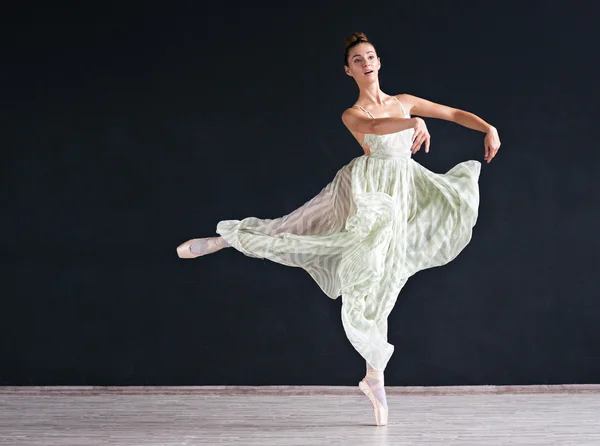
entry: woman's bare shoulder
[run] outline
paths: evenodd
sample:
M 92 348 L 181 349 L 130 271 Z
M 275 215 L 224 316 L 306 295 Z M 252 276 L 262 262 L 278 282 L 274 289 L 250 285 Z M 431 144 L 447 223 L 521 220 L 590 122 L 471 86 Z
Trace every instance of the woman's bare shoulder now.
M 346 116 L 350 115 L 353 116 L 359 114 L 360 111 L 357 105 L 356 104 L 347 108 L 342 112 L 342 116 Z
M 361 120 L 362 115 L 361 111 L 354 105 L 345 109 L 342 113 L 341 118 L 343 122 L 346 126 L 352 126 L 356 124 L 356 122 Z

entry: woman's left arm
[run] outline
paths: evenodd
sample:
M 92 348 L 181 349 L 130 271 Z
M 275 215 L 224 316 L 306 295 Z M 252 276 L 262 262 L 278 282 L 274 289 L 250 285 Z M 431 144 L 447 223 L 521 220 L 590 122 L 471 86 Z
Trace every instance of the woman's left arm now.
M 486 134 L 484 141 L 485 153 L 484 159 L 489 163 L 496 155 L 501 145 L 498 133 L 496 128 L 479 117 L 472 113 L 433 102 L 408 94 L 401 94 L 398 98 L 402 103 L 409 106 L 408 114 L 424 117 L 435 118 L 450 121 L 471 129 L 480 131 Z

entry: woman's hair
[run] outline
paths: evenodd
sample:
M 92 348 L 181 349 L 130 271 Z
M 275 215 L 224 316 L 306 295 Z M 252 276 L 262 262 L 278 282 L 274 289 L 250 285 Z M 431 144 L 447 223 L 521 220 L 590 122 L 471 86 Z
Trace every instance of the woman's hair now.
M 348 56 L 350 49 L 357 45 L 361 43 L 368 43 L 373 44 L 368 39 L 365 33 L 361 32 L 355 32 L 345 38 L 345 45 L 344 64 L 348 67 Z

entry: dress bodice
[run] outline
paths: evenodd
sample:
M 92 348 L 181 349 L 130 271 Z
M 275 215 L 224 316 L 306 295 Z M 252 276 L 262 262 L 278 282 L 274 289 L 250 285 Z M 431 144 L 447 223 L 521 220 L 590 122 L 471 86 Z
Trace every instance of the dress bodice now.
M 370 156 L 376 158 L 410 158 L 412 154 L 411 150 L 412 142 L 412 137 L 414 133 L 414 129 L 410 128 L 396 133 L 380 135 L 372 134 L 365 134 L 362 146 L 367 145 L 370 150 Z M 398 103 L 402 109 L 405 118 L 410 118 L 400 101 L 394 96 L 392 96 Z M 360 106 L 357 106 L 361 109 L 373 119 L 375 119 L 373 115 L 367 110 Z
M 396 133 L 383 135 L 369 134 L 365 134 L 363 144 L 368 146 L 370 150 L 370 154 L 369 156 L 377 158 L 410 158 L 412 154 L 411 150 L 412 142 L 412 137 L 414 133 L 414 129 L 410 128 Z

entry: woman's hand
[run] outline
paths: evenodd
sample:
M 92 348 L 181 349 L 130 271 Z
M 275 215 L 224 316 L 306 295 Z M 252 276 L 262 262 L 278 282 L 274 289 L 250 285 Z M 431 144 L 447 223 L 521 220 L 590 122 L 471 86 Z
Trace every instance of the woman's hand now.
M 413 144 L 411 148 L 411 151 L 413 154 L 420 150 L 423 143 L 425 143 L 425 152 L 428 153 L 430 144 L 430 135 L 428 131 L 427 127 L 423 119 L 419 118 L 412 118 L 416 120 L 415 121 L 413 139 L 412 137 Z
M 495 127 L 490 127 L 484 139 L 485 155 L 484 159 L 489 163 L 494 158 L 498 151 L 501 145 L 498 133 Z

